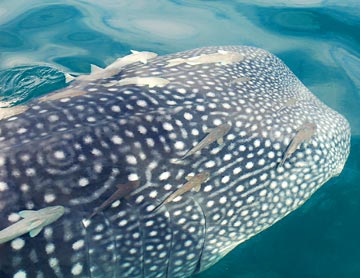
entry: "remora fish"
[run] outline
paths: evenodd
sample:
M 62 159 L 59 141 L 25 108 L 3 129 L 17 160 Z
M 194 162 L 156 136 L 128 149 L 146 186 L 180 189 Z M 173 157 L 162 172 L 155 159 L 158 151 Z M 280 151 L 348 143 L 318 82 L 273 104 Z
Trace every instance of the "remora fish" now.
M 188 58 L 179 58 L 171 59 L 167 61 L 169 63 L 165 66 L 167 67 L 171 67 L 185 63 L 191 65 L 198 65 L 215 63 L 219 63 L 222 65 L 226 65 L 240 62 L 244 59 L 243 55 L 240 53 L 221 50 L 217 50 L 219 51 L 217 53 L 207 54 L 203 54 L 199 56 L 196 56 Z
M 126 56 L 118 59 L 109 65 L 104 69 L 101 68 L 94 65 L 91 66 L 91 74 L 87 75 L 82 75 L 77 77 L 76 80 L 83 81 L 93 81 L 99 79 L 105 79 L 117 74 L 126 66 L 138 62 L 140 62 L 147 65 L 147 61 L 156 57 L 157 55 L 156 53 L 144 51 L 142 52 L 131 50 L 132 54 Z M 70 79 L 67 80 L 71 81 Z
M 93 217 L 105 209 L 117 200 L 127 196 L 137 188 L 139 184 L 139 181 L 131 181 L 126 184 L 121 184 L 119 185 L 117 190 L 106 200 L 89 216 L 89 219 Z
M 283 164 L 288 157 L 295 152 L 298 147 L 304 142 L 308 141 L 312 137 L 313 137 L 316 131 L 316 124 L 307 122 L 302 125 L 297 131 L 297 132 L 291 141 L 285 152 L 283 157 L 280 163 L 280 167 Z
M 206 171 L 205 171 L 193 176 L 188 176 L 185 178 L 189 181 L 186 183 L 174 192 L 169 196 L 155 208 L 155 210 L 160 208 L 161 207 L 165 204 L 172 202 L 175 198 L 193 189 L 197 192 L 199 192 L 201 188 L 202 183 L 203 183 L 210 177 L 210 173 Z
M 39 234 L 44 227 L 54 222 L 60 218 L 64 213 L 64 207 L 60 206 L 53 206 L 44 208 L 37 211 L 31 210 L 27 210 L 19 212 L 18 215 L 25 219 L 23 219 L 8 227 L 0 231 L 0 244 L 7 242 L 29 232 L 30 237 L 34 237 Z
M 171 82 L 164 88 L 131 85 L 104 87 L 103 80 L 91 82 L 73 82 L 67 87 L 48 96 L 64 96 L 41 101 L 35 99 L 23 105 L 28 109 L 0 121 L 0 230 L 12 225 L 12 213 L 20 208 L 46 207 L 50 205 L 63 205 L 68 211 L 53 225 L 48 226 L 35 238 L 26 240 L 24 244 L 2 244 L 0 251 L 0 273 L 5 277 L 149 278 L 160 277 L 185 278 L 209 268 L 234 247 L 269 227 L 300 206 L 325 182 L 341 172 L 349 152 L 350 140 L 350 127 L 345 118 L 322 103 L 308 90 L 280 60 L 268 52 L 257 48 L 242 46 L 224 46 L 203 48 L 156 57 L 146 65 L 139 63 L 123 68 L 121 77 L 153 76 L 153 72 Z M 214 126 L 225 122 L 232 125 L 228 140 L 216 155 L 205 152 L 191 160 L 185 160 L 180 164 L 172 161 L 200 136 L 204 126 Z M 268 131 L 276 129 L 281 132 L 307 121 L 315 124 L 318 128 L 311 144 L 304 148 L 299 148 L 282 171 L 276 168 L 288 143 L 273 139 Z M 204 171 L 211 172 L 211 179 L 197 194 L 183 194 L 180 202 L 173 202 L 166 209 L 154 210 L 159 200 L 165 199 L 182 181 L 187 173 L 199 173 Z M 218 53 L 218 49 L 241 54 L 243 60 L 226 65 L 210 66 L 206 63 L 193 66 L 166 68 L 168 60 Z M 117 206 L 108 206 L 84 225 L 83 221 L 114 193 L 115 186 L 139 179 L 142 184 Z M 277 113 L 278 105 L 268 105 L 274 103 L 281 103 L 290 95 L 295 95 L 304 100 Z M 229 89 L 228 82 L 240 76 L 251 76 L 251 82 Z M 85 93 L 72 97 L 65 96 L 68 91 L 77 89 Z M 116 75 L 106 81 L 120 81 Z M 219 77 L 214 84 L 214 75 Z M 305 179 L 304 172 L 311 176 Z
M 208 129 L 206 132 L 210 133 L 190 150 L 181 158 L 184 159 L 189 156 L 199 151 L 205 147 L 209 146 L 212 143 L 216 141 L 219 145 L 223 144 L 223 137 L 227 134 L 231 127 L 228 123 L 224 123 L 212 129 Z
M 144 86 L 148 86 L 149 88 L 158 87 L 163 87 L 170 83 L 170 81 L 166 79 L 158 77 L 132 77 L 130 78 L 126 78 L 122 79 L 117 82 L 116 81 L 117 85 L 124 86 L 129 85 Z M 110 88 L 115 83 L 113 82 L 109 84 Z

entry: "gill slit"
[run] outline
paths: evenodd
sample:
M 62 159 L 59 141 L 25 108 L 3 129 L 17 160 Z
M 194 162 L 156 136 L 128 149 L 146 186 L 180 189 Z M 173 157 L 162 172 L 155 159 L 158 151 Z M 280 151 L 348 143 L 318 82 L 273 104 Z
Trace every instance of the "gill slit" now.
M 86 258 L 88 266 L 87 268 L 89 276 L 89 278 L 92 278 L 91 265 L 90 251 L 89 244 L 89 238 L 87 230 L 87 228 L 84 224 L 84 220 L 80 220 L 81 224 L 84 229 L 85 233 L 84 238 L 85 236 L 85 242 L 86 254 Z
M 164 207 L 168 213 L 169 215 L 169 222 L 171 237 L 169 252 L 168 256 L 168 260 L 166 270 L 166 278 L 171 277 L 170 275 L 169 277 L 169 272 L 171 259 L 173 243 L 173 235 L 172 222 L 171 215 L 165 203 Z
M 111 223 L 107 217 L 106 216 L 104 212 L 102 212 L 103 218 L 104 216 L 104 221 L 110 231 L 112 244 L 114 245 L 114 247 L 112 253 L 113 270 L 112 273 L 113 278 L 114 278 L 118 277 L 116 271 L 117 267 L 117 256 L 116 252 L 117 248 L 116 249 L 117 245 L 116 238 L 114 234 L 113 227 L 112 229 Z
M 201 249 L 198 261 L 194 270 L 193 274 L 195 274 L 201 271 L 201 262 L 205 245 L 206 241 L 207 233 L 207 222 L 206 215 L 202 207 L 194 198 L 195 197 L 191 197 L 196 205 L 200 208 L 200 210 L 203 215 L 204 219 L 204 223 L 203 236 L 204 240 L 203 240 Z

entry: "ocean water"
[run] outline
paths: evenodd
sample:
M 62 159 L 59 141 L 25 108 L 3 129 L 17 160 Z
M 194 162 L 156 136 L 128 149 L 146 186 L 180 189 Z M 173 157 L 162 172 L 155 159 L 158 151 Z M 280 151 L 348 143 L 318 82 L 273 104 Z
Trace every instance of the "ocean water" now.
M 360 277 L 360 95 L 360 2 L 336 0 L 281 1 L 251 0 L 247 1 L 143 0 L 102 1 L 86 0 L 0 0 L 0 107 L 7 107 L 25 102 L 35 97 L 66 86 L 62 71 L 77 74 L 90 72 L 90 64 L 104 66 L 121 56 L 129 54 L 130 49 L 154 51 L 159 55 L 198 47 L 214 45 L 249 45 L 263 48 L 279 56 L 309 89 L 325 103 L 342 114 L 349 120 L 352 130 L 352 145 L 349 159 L 341 175 L 325 184 L 313 197 L 300 208 L 272 227 L 239 246 L 213 267 L 194 277 L 199 278 L 298 278 L 353 278 Z

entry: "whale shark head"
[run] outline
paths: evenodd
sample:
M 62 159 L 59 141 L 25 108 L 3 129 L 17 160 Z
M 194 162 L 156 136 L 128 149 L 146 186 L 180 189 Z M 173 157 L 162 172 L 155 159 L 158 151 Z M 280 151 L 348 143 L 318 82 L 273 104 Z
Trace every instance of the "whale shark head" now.
M 223 47 L 209 47 L 155 57 L 145 64 L 138 62 L 126 66 L 113 76 L 89 82 L 77 80 L 68 87 L 40 100 L 34 99 L 15 113 L 8 111 L 0 123 L 0 230 L 17 221 L 16 212 L 26 209 L 39 209 L 51 206 L 62 206 L 67 209 L 61 218 L 45 227 L 43 232 L 32 238 L 25 235 L 0 246 L 0 269 L 5 277 L 132 277 L 188 277 L 211 266 L 236 246 L 267 228 L 300 206 L 324 183 L 343 169 L 350 147 L 350 127 L 345 118 L 324 104 L 310 92 L 278 58 L 264 50 L 245 46 L 227 46 Z M 188 175 L 197 175 L 203 172 L 211 173 L 209 178 L 196 185 L 198 192 L 190 189 L 181 191 Z M 306 122 L 315 127 L 313 134 L 303 138 L 299 132 Z M 220 60 L 227 52 L 241 54 L 242 60 L 228 59 L 225 64 Z M 162 202 L 174 192 L 180 192 L 179 196 L 157 209 Z M 165 86 L 157 86 L 152 77 L 169 80 Z M 137 181 L 138 186 L 128 193 L 129 183 Z M 136 80 L 121 86 L 117 80 Z M 216 131 L 225 124 L 229 128 L 221 132 Z M 225 54 L 205 57 L 220 51 Z M 169 64 L 176 59 L 182 63 Z M 120 195 L 122 185 L 126 194 Z M 151 80 L 151 87 L 144 80 Z M 187 61 L 201 61 L 196 64 Z

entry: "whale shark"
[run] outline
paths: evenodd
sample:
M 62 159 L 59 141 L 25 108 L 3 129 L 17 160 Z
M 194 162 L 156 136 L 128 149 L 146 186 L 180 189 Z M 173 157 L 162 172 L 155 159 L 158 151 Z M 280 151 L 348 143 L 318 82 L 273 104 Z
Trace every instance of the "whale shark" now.
M 0 232 L 19 220 L 18 213 L 25 210 L 38 210 L 56 206 L 64 207 L 60 218 L 48 222 L 34 238 L 26 234 L 6 234 L 11 240 L 0 244 L 0 276 L 18 278 L 76 277 L 87 278 L 186 278 L 208 269 L 237 246 L 270 227 L 303 204 L 328 180 L 341 173 L 350 151 L 350 125 L 344 117 L 327 106 L 311 93 L 280 59 L 263 49 L 247 46 L 217 46 L 200 48 L 164 55 L 153 55 L 143 63 L 138 59 L 134 59 L 97 78 L 75 78 L 67 87 L 22 104 L 21 108 L 5 108 L 0 120 Z M 204 172 L 207 176 L 196 183 L 189 178 L 189 188 L 179 191 L 185 183 L 186 177 L 196 176 Z M 294 104 L 286 104 L 289 99 L 302 99 Z M 141 84 L 122 80 L 148 80 Z M 156 84 L 159 79 L 162 86 L 147 86 L 143 84 Z M 163 201 L 175 194 L 171 201 Z M 32 227 L 23 227 L 24 231 Z

